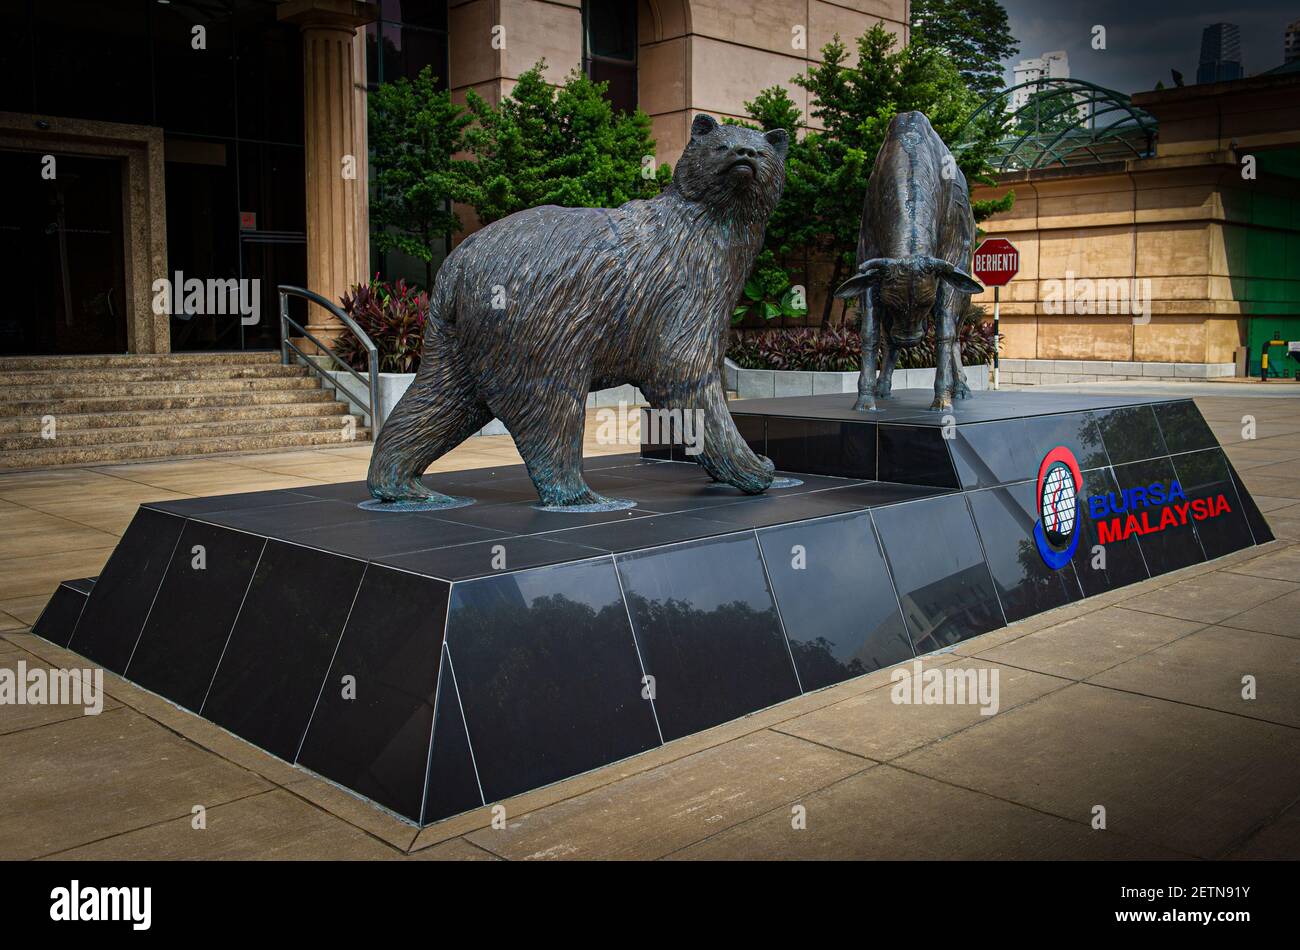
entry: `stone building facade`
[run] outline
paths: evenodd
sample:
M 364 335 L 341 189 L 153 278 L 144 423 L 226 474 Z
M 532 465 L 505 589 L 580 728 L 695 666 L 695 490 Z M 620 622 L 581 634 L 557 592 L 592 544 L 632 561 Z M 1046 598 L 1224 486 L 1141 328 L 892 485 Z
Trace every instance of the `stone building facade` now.
M 743 102 L 768 85 L 784 84 L 807 114 L 806 94 L 789 82 L 834 34 L 854 38 L 879 20 L 906 41 L 908 0 L 212 0 L 160 3 L 149 0 L 13 0 L 5 5 L 10 33 L 0 54 L 0 174 L 32 186 L 0 211 L 0 255 L 23 296 L 0 320 L 0 354 L 165 353 L 175 350 L 271 349 L 279 345 L 278 320 L 264 319 L 254 326 L 195 314 L 158 315 L 147 310 L 151 282 L 161 276 L 260 280 L 263 312 L 274 315 L 276 284 L 301 284 L 333 300 L 373 270 L 367 210 L 366 89 L 430 66 L 460 99 L 471 87 L 493 103 L 509 93 L 518 75 L 543 58 L 555 82 L 574 68 L 611 81 L 611 94 L 651 115 L 659 162 L 672 162 L 683 148 L 693 115 L 742 116 Z M 338 329 L 331 316 L 312 306 L 308 327 L 327 336 Z M 68 173 L 56 180 L 41 176 L 47 154 Z
M 1016 192 L 1014 208 L 981 224 L 989 235 L 1010 239 L 1020 251 L 1020 272 L 1002 293 L 1003 354 L 1011 382 L 1060 382 L 1119 376 L 1199 377 L 1236 374 L 1247 367 L 1257 373 L 1262 342 L 1276 336 L 1300 341 L 1300 74 L 1281 74 L 1136 94 L 1132 103 L 1155 116 L 1160 126 L 1155 157 L 1072 168 L 1048 168 L 1002 175 L 996 186 L 975 189 L 976 199 Z M 1082 301 L 1091 291 L 1093 306 L 1064 308 L 1056 301 L 1068 283 Z M 1142 314 L 1110 306 L 1120 290 L 1127 287 L 1130 307 L 1135 280 Z M 1294 375 L 1296 364 L 1273 347 L 1271 359 Z M 991 307 L 993 294 L 986 292 L 976 301 Z

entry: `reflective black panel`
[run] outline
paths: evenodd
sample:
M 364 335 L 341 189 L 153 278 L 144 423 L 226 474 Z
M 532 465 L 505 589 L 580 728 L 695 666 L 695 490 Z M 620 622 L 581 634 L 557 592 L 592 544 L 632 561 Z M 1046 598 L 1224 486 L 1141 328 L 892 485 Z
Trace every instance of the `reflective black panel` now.
M 360 509 L 354 504 L 339 501 L 310 499 L 291 504 L 236 509 L 195 515 L 205 521 L 265 536 L 283 537 L 291 532 L 323 528 L 352 522 L 381 521 L 394 515 Z
M 145 507 L 185 516 L 196 515 L 221 511 L 233 511 L 310 502 L 314 499 L 312 495 L 296 491 L 281 489 L 182 499 L 148 503 Z
M 441 581 L 371 565 L 366 572 L 298 756 L 299 763 L 415 821 L 420 820 L 449 587 Z
M 294 761 L 364 571 L 365 563 L 273 540 L 267 543 L 202 709 L 204 716 L 275 755 Z
M 1135 536 L 1124 540 L 1109 540 L 1102 551 L 1094 550 L 1100 543 L 1097 520 L 1093 516 L 1089 503 L 1090 498 L 1098 497 L 1104 506 L 1112 495 L 1117 496 L 1118 490 L 1111 468 L 1100 468 L 1082 472 L 1083 483 L 1078 493 L 1080 501 L 1080 537 L 1073 564 L 1084 594 L 1089 596 L 1147 579 L 1147 568 Z
M 432 745 L 430 751 L 425 793 L 423 822 L 429 823 L 473 808 L 485 803 L 479 786 L 452 667 L 444 647 L 438 686 Z
M 964 488 L 987 487 L 1035 478 L 1043 457 L 1059 445 L 1069 448 L 1083 468 L 1108 464 L 1099 427 L 1092 413 L 1066 413 L 959 426 L 951 443 L 954 460 Z
M 1192 400 L 1154 404 L 1153 408 L 1170 454 L 1217 447 L 1218 441 Z
M 927 426 L 878 425 L 877 457 L 878 479 L 887 481 L 952 488 L 960 487 L 949 455 L 947 442 L 942 436 L 942 427 Z
M 953 460 L 962 488 L 987 487 L 1027 479 L 1037 473 L 1028 471 L 1031 453 L 1025 449 L 1022 421 L 1010 420 L 958 426 L 950 443 Z
M 1005 623 L 964 496 L 942 495 L 929 499 L 873 510 L 872 517 L 886 553 L 896 589 L 916 652 L 921 655 L 1001 626 Z
M 1098 414 L 1104 442 L 1111 463 L 1117 465 L 1121 463 L 1167 456 L 1168 452 L 1151 405 L 1142 405 L 1112 409 Z
M 285 540 L 361 559 L 371 559 L 431 548 L 510 537 L 505 532 L 440 520 L 436 518 L 414 513 L 393 513 L 381 520 L 368 520 L 288 532 L 281 535 Z
M 807 472 L 807 431 L 809 420 L 798 418 L 789 418 L 774 416 L 767 418 L 766 442 L 767 454 L 779 471 Z
M 260 537 L 190 520 L 186 524 L 126 673 L 130 679 L 186 708 L 200 709 L 266 541 Z
M 779 471 L 816 474 L 855 479 L 876 477 L 876 426 L 872 423 L 852 423 L 829 419 L 808 419 L 771 416 L 767 420 L 767 453 Z
M 1130 493 L 1115 499 L 1106 519 L 1111 527 L 1137 537 L 1150 575 L 1155 576 L 1203 561 L 1205 556 L 1191 523 L 1190 510 L 1180 501 L 1162 505 L 1142 502 Z M 1176 476 L 1168 458 L 1163 458 L 1115 466 L 1115 477 L 1121 489 L 1136 489 L 1149 494 L 1156 485 L 1167 493 Z
M 1252 533 L 1255 545 L 1262 544 L 1274 540 L 1274 536 L 1263 515 L 1244 485 L 1235 469 L 1225 455 L 1225 461 L 1242 505 L 1243 511 Z
M 798 694 L 799 688 L 754 536 L 747 533 L 618 556 L 618 567 L 646 672 L 655 678 L 655 708 L 665 741 L 724 722 Z
M 590 512 L 548 511 L 538 510 L 535 492 L 533 499 L 528 501 L 481 506 L 477 505 L 440 512 L 438 517 L 443 520 L 483 527 L 513 534 L 529 534 L 614 521 L 625 521 L 654 512 L 632 509 Z M 474 495 L 473 486 L 466 486 L 462 494 Z
M 752 451 L 759 455 L 766 455 L 766 446 L 765 423 L 764 417 L 760 416 L 744 414 L 733 414 L 733 420 L 741 436 Z
M 656 746 L 660 741 L 649 702 L 641 697 L 643 675 L 612 560 L 604 559 L 478 579 L 454 585 L 446 639 L 484 794 L 491 801 L 570 776 Z
M 110 671 L 120 673 L 126 668 L 185 522 L 181 518 L 142 507 L 137 512 L 94 586 L 68 645 L 71 650 L 96 661 Z
M 707 520 L 707 513 L 697 513 L 690 516 L 682 514 L 671 514 L 638 519 L 629 524 L 613 524 L 597 525 L 550 533 L 539 537 L 577 544 L 615 553 L 737 532 L 737 525 Z
M 605 551 L 559 540 L 549 540 L 538 537 L 503 537 L 498 539 L 375 559 L 379 563 L 450 581 L 462 580 L 505 572 L 601 556 Z M 564 538 L 569 532 L 559 532 L 555 537 Z
M 1059 572 L 1047 566 L 1039 552 L 1034 539 L 1034 527 L 1038 519 L 1035 482 L 1022 482 L 1013 485 L 974 492 L 968 496 L 972 512 L 1007 622 L 1012 622 L 1065 604 L 1079 596 L 1078 584 L 1068 563 Z
M 59 585 L 32 628 L 32 633 L 54 643 L 66 646 L 73 632 L 87 601 L 88 594 L 66 582 Z
M 1036 478 L 1043 457 L 1056 446 L 1066 446 L 1075 456 L 1081 470 L 1105 466 L 1109 461 L 1102 435 L 1102 428 L 1096 412 L 1070 412 L 1029 417 L 1022 421 L 1017 452 L 1026 460 L 1024 479 Z
M 1177 477 L 1191 505 L 1192 522 L 1207 558 L 1218 557 L 1252 545 L 1253 539 L 1237 490 L 1232 481 L 1222 449 L 1216 448 L 1171 457 Z
M 643 408 L 640 414 L 640 457 L 666 461 L 672 459 L 671 444 L 672 431 L 666 426 L 660 427 L 657 414 L 653 415 L 649 409 Z
M 768 572 L 803 690 L 817 689 L 913 657 L 913 652 L 870 517 L 863 513 L 761 530 L 759 538 Z

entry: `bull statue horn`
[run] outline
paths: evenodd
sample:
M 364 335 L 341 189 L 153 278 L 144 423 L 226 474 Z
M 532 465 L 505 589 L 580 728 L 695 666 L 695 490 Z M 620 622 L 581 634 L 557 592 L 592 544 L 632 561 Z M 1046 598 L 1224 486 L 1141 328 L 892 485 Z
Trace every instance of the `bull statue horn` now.
M 948 261 L 932 257 L 927 259 L 926 264 L 939 278 L 960 292 L 970 294 L 980 294 L 984 288 L 971 276 Z
M 876 258 L 864 262 L 859 266 L 855 275 L 844 282 L 834 293 L 834 297 L 841 299 L 851 299 L 859 296 L 866 291 L 871 284 L 880 280 L 891 266 L 897 262 L 892 259 L 886 258 Z

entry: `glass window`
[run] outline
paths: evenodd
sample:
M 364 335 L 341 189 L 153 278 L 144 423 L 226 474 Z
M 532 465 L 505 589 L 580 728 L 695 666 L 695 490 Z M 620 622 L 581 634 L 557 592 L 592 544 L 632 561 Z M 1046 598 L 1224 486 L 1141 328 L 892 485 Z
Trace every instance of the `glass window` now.
M 584 29 L 584 70 L 593 81 L 607 83 L 606 97 L 618 112 L 633 112 L 637 106 L 637 0 L 587 0 L 582 6 Z
M 151 23 L 155 104 L 155 123 L 171 131 L 232 137 L 236 135 L 235 69 L 231 10 L 222 3 L 208 3 L 201 5 L 180 4 L 152 5 Z
M 142 2 L 106 4 L 98 0 L 66 0 L 58 3 L 38 3 L 34 5 L 34 76 L 35 111 L 44 114 L 140 124 L 150 124 L 153 114 L 150 75 L 151 56 L 147 8 Z

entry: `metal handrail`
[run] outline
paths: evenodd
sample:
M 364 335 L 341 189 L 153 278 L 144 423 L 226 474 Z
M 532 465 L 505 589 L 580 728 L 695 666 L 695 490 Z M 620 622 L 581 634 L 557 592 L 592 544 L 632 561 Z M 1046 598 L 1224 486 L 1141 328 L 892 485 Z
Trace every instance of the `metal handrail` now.
M 329 300 L 307 289 L 291 285 L 279 285 L 281 345 L 282 365 L 290 365 L 290 350 L 297 354 L 309 369 L 369 415 L 372 439 L 378 435 L 382 423 L 378 390 L 378 349 L 366 333 L 345 311 Z M 368 379 L 362 376 L 332 349 L 291 318 L 288 312 L 288 299 L 290 295 L 297 296 L 326 309 L 356 335 L 367 351 Z M 289 327 L 312 342 L 324 355 L 329 357 L 359 381 L 367 385 L 369 396 L 369 407 L 334 380 L 301 349 L 289 340 Z

